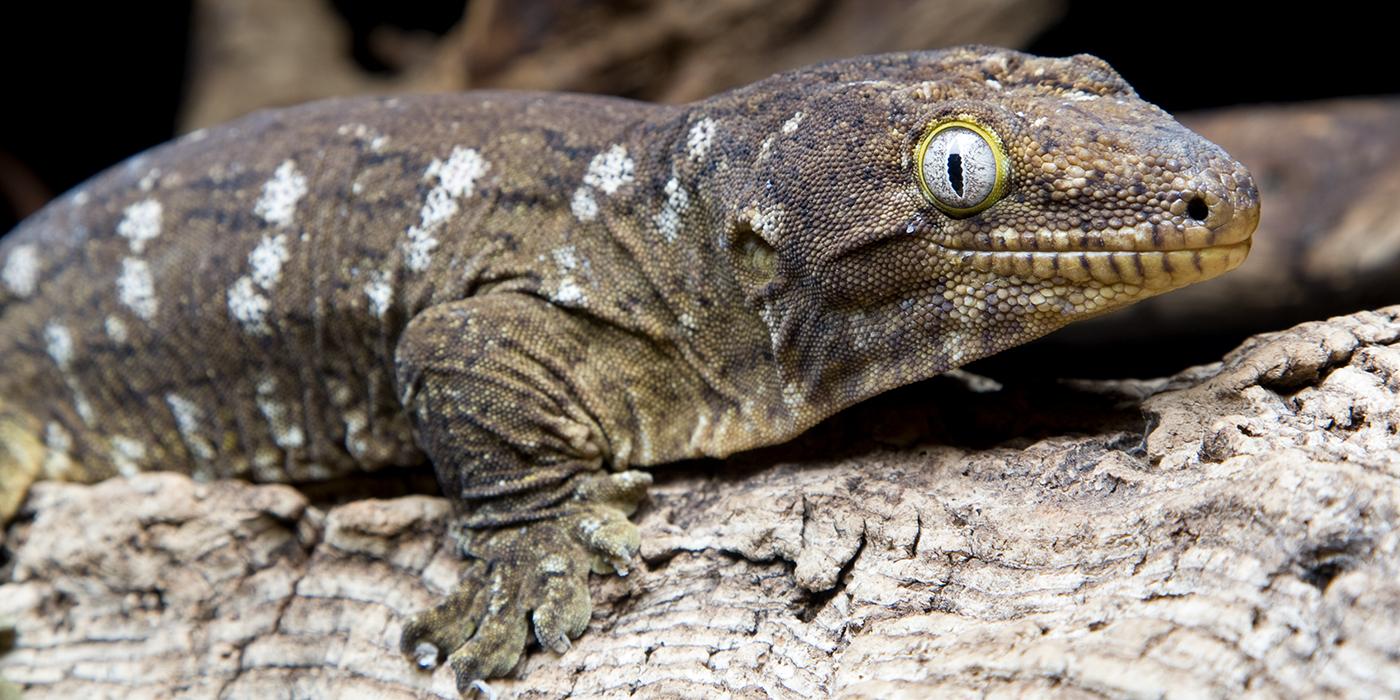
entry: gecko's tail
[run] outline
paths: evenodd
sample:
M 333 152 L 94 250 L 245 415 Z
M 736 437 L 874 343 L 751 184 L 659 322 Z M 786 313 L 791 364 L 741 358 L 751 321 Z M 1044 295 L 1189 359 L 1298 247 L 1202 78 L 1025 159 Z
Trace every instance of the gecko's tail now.
M 26 413 L 13 408 L 0 399 L 0 526 L 8 523 L 18 510 L 30 487 L 39 477 L 47 449 L 41 441 L 38 422 Z

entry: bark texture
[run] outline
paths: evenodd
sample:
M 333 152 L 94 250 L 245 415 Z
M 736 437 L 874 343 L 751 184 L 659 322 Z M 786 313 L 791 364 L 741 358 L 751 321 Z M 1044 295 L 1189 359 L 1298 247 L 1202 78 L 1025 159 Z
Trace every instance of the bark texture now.
M 522 697 L 714 696 L 795 698 L 1053 695 L 1059 697 L 1380 697 L 1400 690 L 1400 305 L 1254 337 L 1221 361 L 1160 380 L 1010 385 L 945 379 L 908 388 L 828 422 L 792 446 L 664 470 L 641 519 L 645 566 L 628 579 L 594 578 L 594 622 L 567 655 L 534 652 L 497 692 Z M 0 659 L 0 673 L 32 697 L 457 697 L 448 672 L 417 673 L 395 650 L 401 620 L 452 587 L 461 566 L 445 533 L 449 507 L 427 495 L 319 506 L 291 487 L 224 482 L 200 485 L 178 475 L 150 474 L 88 486 L 44 484 L 31 495 L 24 518 L 5 534 L 11 558 L 0 589 L 0 616 L 15 621 L 15 649 Z

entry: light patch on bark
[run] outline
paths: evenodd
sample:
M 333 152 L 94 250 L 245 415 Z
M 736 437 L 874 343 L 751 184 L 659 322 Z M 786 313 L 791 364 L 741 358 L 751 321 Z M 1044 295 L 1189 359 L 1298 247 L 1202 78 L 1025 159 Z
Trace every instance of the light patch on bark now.
M 307 178 L 299 172 L 294 161 L 289 159 L 281 163 L 272 176 L 264 185 L 261 195 L 254 208 L 254 213 L 269 225 L 276 227 L 287 227 L 293 222 L 297 204 L 308 192 Z
M 39 275 L 39 259 L 36 246 L 32 244 L 23 244 L 12 249 L 0 274 L 0 278 L 8 289 L 14 294 L 21 297 L 26 297 L 32 294 L 36 289 Z
M 440 243 L 436 236 L 439 229 L 459 211 L 458 199 L 472 196 L 476 181 L 489 170 L 490 165 L 475 149 L 456 147 L 446 161 L 434 159 L 425 172 L 425 180 L 437 179 L 437 183 L 426 196 L 420 214 L 420 222 L 410 227 L 406 233 L 408 239 L 405 245 L 405 264 L 411 271 L 421 272 L 427 269 L 431 263 L 432 255 Z
M 130 251 L 134 254 L 142 254 L 148 242 L 159 236 L 161 232 L 163 211 L 161 203 L 153 199 L 146 199 L 132 204 L 125 208 L 123 216 L 116 228 L 117 233 L 128 240 Z
M 142 259 L 129 257 L 122 260 L 122 270 L 116 281 L 119 301 L 140 318 L 147 321 L 153 319 L 158 309 L 158 301 L 155 295 L 153 278 L 148 263 Z
M 697 162 L 702 161 L 708 153 L 712 145 L 716 129 L 715 123 L 710 117 L 705 117 L 693 124 L 687 136 L 687 150 L 690 160 Z

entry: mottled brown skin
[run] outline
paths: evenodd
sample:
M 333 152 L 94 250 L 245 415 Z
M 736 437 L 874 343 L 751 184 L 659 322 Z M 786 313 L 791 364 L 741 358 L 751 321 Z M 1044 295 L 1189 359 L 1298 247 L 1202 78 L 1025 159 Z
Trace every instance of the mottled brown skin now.
M 786 440 L 845 406 L 1037 337 L 1072 321 L 1225 271 L 1242 261 L 1257 215 L 1257 193 L 1247 172 L 1223 152 L 1140 99 L 1107 65 L 1089 56 L 1048 60 L 993 48 L 968 48 L 852 59 L 789 73 L 691 105 L 672 107 L 585 96 L 497 93 L 340 100 L 269 112 L 183 139 L 117 166 L 22 224 L 0 244 L 4 300 L 0 318 L 0 515 L 9 515 L 35 478 L 90 481 L 137 469 L 179 469 L 200 477 L 296 482 L 428 460 L 464 518 L 463 550 L 479 561 L 456 595 L 406 624 L 402 648 L 427 666 L 449 657 L 462 686 L 512 670 L 532 633 L 543 646 L 564 650 L 589 621 L 588 571 L 628 570 L 639 544 L 630 515 L 651 479 L 633 467 L 734 452 Z M 914 149 L 930 125 L 950 115 L 974 119 L 1001 136 L 1012 174 L 1003 198 L 975 216 L 953 219 L 931 204 L 915 180 Z

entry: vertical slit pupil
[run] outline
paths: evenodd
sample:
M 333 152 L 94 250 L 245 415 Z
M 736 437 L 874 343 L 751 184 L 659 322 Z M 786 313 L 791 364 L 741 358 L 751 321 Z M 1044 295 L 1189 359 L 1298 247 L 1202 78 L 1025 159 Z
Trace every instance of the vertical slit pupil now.
M 948 154 L 948 178 L 951 186 L 959 197 L 963 196 L 964 188 L 963 172 L 960 154 L 954 153 Z

